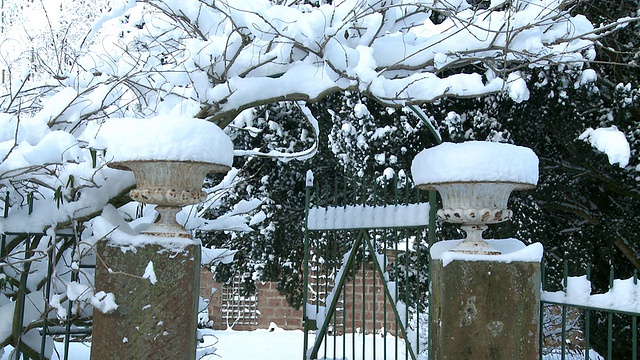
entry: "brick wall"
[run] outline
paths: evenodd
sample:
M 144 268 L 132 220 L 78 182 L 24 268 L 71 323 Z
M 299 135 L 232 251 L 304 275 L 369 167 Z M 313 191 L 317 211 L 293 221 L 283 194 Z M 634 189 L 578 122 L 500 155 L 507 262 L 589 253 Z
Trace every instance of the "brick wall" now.
M 269 328 L 270 323 L 273 322 L 279 327 L 287 330 L 302 329 L 302 309 L 297 310 L 288 305 L 286 298 L 278 292 L 276 282 L 260 282 L 256 284 L 257 292 L 257 307 L 258 313 L 256 325 L 233 324 L 232 328 L 235 330 L 246 330 L 265 329 Z M 224 319 L 222 308 L 224 305 L 222 284 L 213 281 L 213 275 L 206 268 L 202 273 L 200 291 L 202 297 L 210 299 L 209 309 L 209 317 L 213 322 L 215 329 L 225 329 L 232 324 L 232 320 Z M 212 296 L 211 289 L 216 289 Z
M 258 301 L 258 309 L 260 313 L 258 317 L 258 324 L 257 328 L 268 328 L 271 322 L 277 323 L 278 327 L 288 330 L 302 329 L 302 309 L 297 310 L 290 306 L 287 301 L 285 296 L 281 295 L 278 290 L 276 282 L 257 283 Z
M 202 268 L 200 280 L 200 296 L 210 301 L 208 307 L 209 317 L 214 323 L 215 328 L 220 329 L 219 325 L 221 324 L 221 285 L 213 280 L 213 274 L 206 268 Z
M 345 284 L 345 289 L 341 292 L 338 303 L 335 322 L 331 324 L 334 331 L 339 334 L 345 332 L 350 333 L 354 331 L 358 332 L 373 333 L 384 329 L 385 321 L 385 307 L 386 309 L 386 331 L 393 334 L 399 333 L 396 329 L 396 322 L 392 306 L 389 299 L 385 299 L 384 285 L 379 273 L 375 271 L 373 261 L 361 265 L 353 278 L 349 278 Z M 325 306 L 325 293 L 330 293 L 334 284 L 325 285 L 323 280 L 316 283 L 312 282 L 311 288 L 318 296 L 320 306 Z M 324 279 L 322 266 L 315 266 L 316 274 L 311 275 L 311 279 Z M 315 299 L 310 295 L 310 304 L 316 305 Z
M 336 323 L 333 327 L 336 333 L 342 333 L 344 324 L 346 332 L 350 334 L 353 330 L 371 333 L 383 329 L 385 320 L 385 304 L 387 311 L 386 315 L 387 332 L 397 334 L 394 314 L 389 299 L 385 300 L 383 283 L 378 273 L 374 274 L 373 262 L 370 262 L 360 266 L 355 277 L 350 279 L 346 284 L 344 293 L 340 294 L 339 302 L 336 313 L 337 319 Z M 209 317 L 212 321 L 215 329 L 226 329 L 230 324 L 236 330 L 244 330 L 267 329 L 272 321 L 279 327 L 287 330 L 302 329 L 302 309 L 297 310 L 289 306 L 285 296 L 281 295 L 277 289 L 277 282 L 261 282 L 256 285 L 257 291 L 257 324 L 253 325 L 233 324 L 232 320 L 223 319 L 223 308 L 227 302 L 223 300 L 223 285 L 214 281 L 211 271 L 203 269 L 201 279 L 200 292 L 202 297 L 210 300 L 209 309 Z M 310 304 L 315 305 L 313 293 L 317 294 L 320 300 L 319 305 L 323 306 L 326 293 L 330 292 L 333 286 L 333 281 L 329 279 L 329 284 L 325 284 L 326 272 L 317 265 L 310 274 L 312 291 L 310 295 Z M 375 306 L 375 324 L 373 323 Z
M 346 313 L 346 326 L 347 332 L 352 332 L 349 330 L 352 326 L 366 333 L 372 333 L 377 332 L 383 329 L 386 322 L 386 331 L 393 334 L 396 333 L 395 317 L 392 306 L 389 299 L 385 299 L 385 291 L 383 282 L 380 278 L 379 274 L 374 269 L 374 263 L 366 263 L 364 269 L 359 270 L 356 274 L 356 278 L 346 284 L 346 301 L 344 306 Z M 355 317 L 353 317 L 353 308 L 355 304 Z M 386 320 L 385 319 L 385 304 L 386 306 Z M 355 303 L 354 302 L 354 291 L 355 293 Z M 374 321 L 374 312 L 375 314 L 375 324 Z M 374 271 L 375 273 L 375 282 L 374 279 Z

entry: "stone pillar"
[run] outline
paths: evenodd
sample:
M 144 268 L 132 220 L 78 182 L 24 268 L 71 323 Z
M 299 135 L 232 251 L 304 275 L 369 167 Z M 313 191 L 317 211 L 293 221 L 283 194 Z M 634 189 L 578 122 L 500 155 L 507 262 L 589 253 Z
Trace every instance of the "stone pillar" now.
M 540 258 L 542 254 L 542 248 L 538 243 L 528 247 L 516 240 L 488 241 L 499 249 L 503 243 L 522 244 L 518 251 L 503 250 L 503 255 L 473 255 L 450 252 L 443 253 L 443 248 L 453 248 L 459 241 L 447 241 L 436 244 L 432 250 L 431 275 L 431 309 L 432 319 L 429 336 L 431 356 L 432 360 L 457 360 L 461 359 L 488 360 L 539 360 L 540 272 Z
M 106 240 L 98 243 L 97 253 L 108 267 L 101 266 L 100 259 L 96 270 L 96 282 L 99 286 L 98 290 L 114 293 L 119 308 L 108 315 L 94 310 L 94 325 L 91 358 L 95 360 L 168 359 L 195 359 L 196 347 L 197 312 L 200 269 L 200 246 L 195 244 L 186 246 L 182 252 L 176 252 L 155 244 L 137 247 L 135 252 L 123 252 L 120 247 L 110 247 Z M 141 278 L 151 260 L 156 280 L 155 285 L 147 278 Z

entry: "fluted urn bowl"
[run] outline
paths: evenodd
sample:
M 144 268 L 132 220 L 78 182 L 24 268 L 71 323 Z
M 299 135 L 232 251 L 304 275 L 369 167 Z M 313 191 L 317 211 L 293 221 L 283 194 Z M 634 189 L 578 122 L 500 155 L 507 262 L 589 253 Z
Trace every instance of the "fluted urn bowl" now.
M 188 234 L 184 227 L 176 222 L 176 214 L 180 211 L 182 206 L 202 203 L 208 195 L 202 190 L 202 185 L 206 175 L 210 173 L 227 172 L 230 168 L 224 165 L 204 162 L 180 161 L 137 160 L 133 161 L 110 162 L 107 166 L 118 169 L 133 171 L 136 181 L 136 188 L 131 190 L 129 194 L 132 199 L 147 204 L 156 204 L 156 210 L 159 214 L 158 219 L 144 234 L 165 236 L 171 234 L 187 237 Z
M 485 242 L 482 235 L 488 224 L 495 224 L 509 220 L 513 213 L 508 207 L 508 199 L 513 190 L 532 189 L 538 181 L 538 158 L 530 149 L 508 144 L 472 141 L 458 144 L 445 143 L 423 151 L 417 155 L 412 164 L 412 173 L 417 187 L 426 190 L 435 190 L 439 192 L 442 200 L 443 208 L 437 211 L 439 218 L 446 222 L 459 224 L 468 236 L 452 251 L 486 254 L 501 254 Z
M 231 166 L 233 154 L 233 144 L 227 135 L 215 124 L 200 119 L 160 116 L 146 119 L 121 118 L 111 120 L 104 124 L 97 137 L 97 143 L 106 149 L 107 165 L 112 168 L 133 171 L 136 181 L 137 187 L 129 192 L 131 198 L 142 203 L 155 204 L 159 216 L 155 223 L 144 233 L 152 235 L 190 237 L 184 227 L 177 223 L 175 217 L 184 205 L 196 204 L 205 200 L 207 195 L 202 189 L 204 178 L 209 173 L 227 172 Z

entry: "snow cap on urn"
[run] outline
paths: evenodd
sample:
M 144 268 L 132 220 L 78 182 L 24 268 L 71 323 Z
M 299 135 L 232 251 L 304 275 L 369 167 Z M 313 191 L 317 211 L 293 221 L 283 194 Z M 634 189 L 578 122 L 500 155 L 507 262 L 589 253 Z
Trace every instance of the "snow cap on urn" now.
M 230 138 L 215 124 L 205 120 L 188 117 L 177 118 L 172 116 L 161 115 L 154 117 L 142 119 L 134 118 L 120 118 L 110 119 L 102 125 L 92 146 L 99 149 L 107 149 L 106 160 L 111 163 L 145 160 L 188 161 L 218 164 L 228 167 L 232 166 L 233 154 L 233 145 Z
M 519 183 L 526 187 L 532 187 L 536 185 L 538 180 L 538 158 L 532 150 L 528 148 L 509 144 L 478 141 L 471 141 L 462 143 L 444 143 L 422 151 L 414 158 L 411 169 L 414 183 L 423 188 L 429 184 L 456 182 L 504 182 Z

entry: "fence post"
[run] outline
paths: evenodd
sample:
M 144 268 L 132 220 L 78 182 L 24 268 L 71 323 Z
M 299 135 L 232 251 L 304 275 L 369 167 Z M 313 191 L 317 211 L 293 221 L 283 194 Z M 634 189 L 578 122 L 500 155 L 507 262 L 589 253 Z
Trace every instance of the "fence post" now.
M 303 359 L 307 360 L 307 352 L 309 340 L 308 336 L 311 325 L 310 325 L 307 313 L 308 292 L 309 276 L 309 271 L 308 267 L 309 261 L 309 242 L 308 225 L 306 222 L 308 221 L 310 198 L 311 189 L 313 188 L 313 172 L 309 169 L 306 175 L 305 198 L 305 216 L 304 249 L 303 292 L 303 306 L 302 310 L 303 314 L 304 339 L 303 354 Z
M 0 259 L 4 258 L 6 249 L 6 236 L 4 233 L 0 235 Z M 3 199 L 4 203 L 3 218 L 8 218 L 10 200 L 9 199 L 10 192 L 7 192 L 5 198 Z
M 433 354 L 433 359 L 492 359 L 496 360 L 519 359 L 539 360 L 539 330 L 540 270 L 538 261 L 519 261 L 510 263 L 494 261 L 473 261 L 457 260 L 447 264 L 436 255 L 432 261 L 432 298 L 434 311 L 430 334 L 430 350 Z

